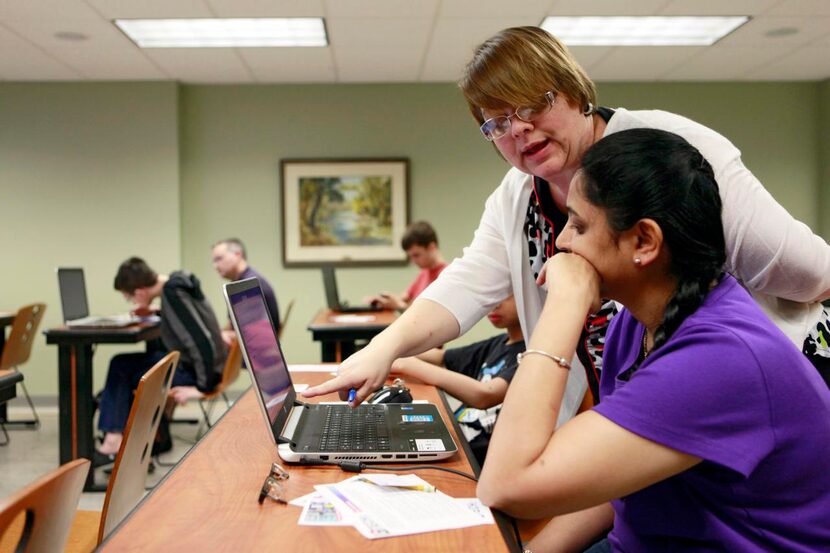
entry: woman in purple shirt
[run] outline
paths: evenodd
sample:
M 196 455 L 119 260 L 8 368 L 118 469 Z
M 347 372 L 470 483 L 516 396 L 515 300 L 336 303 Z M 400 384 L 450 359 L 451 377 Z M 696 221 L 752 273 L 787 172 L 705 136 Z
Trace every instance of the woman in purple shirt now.
M 599 532 L 613 526 L 604 551 L 830 551 L 830 393 L 808 361 L 763 313 L 734 278 L 721 272 L 726 258 L 718 188 L 708 162 L 685 139 L 662 130 L 636 129 L 613 134 L 594 145 L 586 155 L 568 193 L 568 223 L 556 245 L 567 252 L 552 257 L 539 281 L 550 275 L 543 313 L 507 394 L 477 489 L 482 502 L 523 518 L 557 517 L 528 547 L 533 551 L 583 550 Z M 558 428 L 554 427 L 572 357 L 587 313 L 597 308 L 601 297 L 618 300 L 626 309 L 612 321 L 607 337 L 599 405 Z

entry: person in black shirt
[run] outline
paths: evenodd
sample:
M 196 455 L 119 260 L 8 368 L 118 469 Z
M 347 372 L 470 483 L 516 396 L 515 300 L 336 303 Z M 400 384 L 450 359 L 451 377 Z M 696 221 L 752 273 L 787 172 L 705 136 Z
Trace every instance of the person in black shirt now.
M 221 277 L 229 281 L 236 281 L 254 277 L 258 278 L 266 301 L 266 305 L 272 320 L 276 328 L 280 329 L 281 321 L 276 296 L 273 288 L 267 279 L 248 264 L 246 248 L 241 240 L 237 238 L 227 238 L 212 245 L 211 258 L 214 268 Z M 230 347 L 232 339 L 236 336 L 229 319 L 222 331 L 222 339 L 226 346 Z
M 510 296 L 487 315 L 494 327 L 506 329 L 508 334 L 503 334 L 466 346 L 446 350 L 434 349 L 415 357 L 397 359 L 392 366 L 392 374 L 413 378 L 441 388 L 460 400 L 462 404 L 455 412 L 455 416 L 479 463 L 483 465 L 489 442 L 501 405 L 517 366 L 517 354 L 525 350 L 514 298 Z
M 160 299 L 160 330 L 163 347 L 160 351 L 136 352 L 116 355 L 111 360 L 100 404 L 99 428 L 104 434 L 103 442 L 94 453 L 93 466 L 99 466 L 113 462 L 120 447 L 132 404 L 133 394 L 142 376 L 170 351 L 179 351 L 181 355 L 171 386 L 192 388 L 202 394 L 211 392 L 220 380 L 227 352 L 222 342 L 220 329 L 214 312 L 203 293 L 198 278 L 188 271 L 175 271 L 169 274 L 157 274 L 142 258 L 132 257 L 121 264 L 114 280 L 114 288 L 136 307 L 136 312 L 150 312 L 150 306 L 156 298 Z

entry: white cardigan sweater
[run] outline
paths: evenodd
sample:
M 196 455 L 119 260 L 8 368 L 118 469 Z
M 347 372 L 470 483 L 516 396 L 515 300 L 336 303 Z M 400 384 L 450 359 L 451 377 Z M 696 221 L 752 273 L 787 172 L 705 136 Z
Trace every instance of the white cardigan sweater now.
M 686 118 L 663 111 L 629 111 L 619 107 L 606 126 L 605 135 L 631 128 L 657 128 L 679 134 L 700 150 L 713 167 L 722 200 L 727 252 L 727 269 L 746 286 L 771 318 L 799 348 L 821 314 L 821 305 L 814 300 L 830 289 L 830 247 L 804 224 L 794 219 L 763 187 L 741 161 L 740 151 L 723 136 Z M 460 258 L 455 259 L 419 297 L 434 301 L 448 309 L 456 318 L 463 334 L 507 296 L 514 294 L 524 338 L 528 341 L 540 316 L 546 293 L 537 286 L 530 270 L 523 228 L 533 177 L 514 168 L 508 171 L 501 184 L 488 199 L 478 228 L 471 243 Z M 559 418 L 559 425 L 573 416 L 587 387 L 587 380 L 581 365 L 575 357 Z

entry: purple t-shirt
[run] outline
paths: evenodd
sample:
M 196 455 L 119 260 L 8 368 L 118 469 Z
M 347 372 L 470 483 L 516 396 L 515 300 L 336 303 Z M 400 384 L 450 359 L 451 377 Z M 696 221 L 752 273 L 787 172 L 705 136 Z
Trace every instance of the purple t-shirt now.
M 641 351 L 643 328 L 626 309 L 613 320 L 608 331 L 600 389 L 602 401 L 594 410 L 624 428 L 651 441 L 702 458 L 703 462 L 680 474 L 612 502 L 615 512 L 614 528 L 609 537 L 615 551 L 830 551 L 830 393 L 813 366 L 772 323 L 733 277 L 726 277 L 707 297 L 701 307 L 685 320 L 667 343 L 653 352 L 627 382 L 615 378 L 633 364 Z

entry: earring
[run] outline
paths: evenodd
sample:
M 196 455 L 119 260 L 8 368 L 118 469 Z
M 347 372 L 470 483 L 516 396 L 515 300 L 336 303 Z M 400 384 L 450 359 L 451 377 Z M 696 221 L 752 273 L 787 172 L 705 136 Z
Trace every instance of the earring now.
M 587 105 L 583 113 L 583 114 L 587 116 L 592 114 L 594 110 L 594 105 L 590 102 L 589 101 Z
M 642 262 L 641 258 L 637 257 L 635 257 L 633 261 L 634 261 L 634 264 L 640 266 Z

